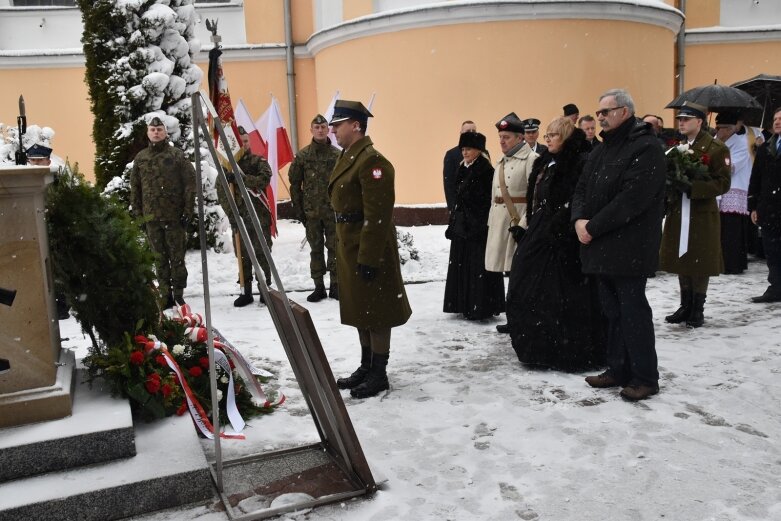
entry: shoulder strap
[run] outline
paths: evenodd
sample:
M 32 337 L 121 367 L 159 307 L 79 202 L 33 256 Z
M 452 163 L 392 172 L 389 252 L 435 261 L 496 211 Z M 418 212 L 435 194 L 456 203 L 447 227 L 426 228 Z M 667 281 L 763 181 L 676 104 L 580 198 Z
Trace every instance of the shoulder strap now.
M 515 226 L 519 224 L 521 219 L 509 193 L 504 176 L 504 165 L 505 163 L 504 158 L 500 162 L 498 174 L 500 188 L 505 206 L 511 218 L 511 226 Z

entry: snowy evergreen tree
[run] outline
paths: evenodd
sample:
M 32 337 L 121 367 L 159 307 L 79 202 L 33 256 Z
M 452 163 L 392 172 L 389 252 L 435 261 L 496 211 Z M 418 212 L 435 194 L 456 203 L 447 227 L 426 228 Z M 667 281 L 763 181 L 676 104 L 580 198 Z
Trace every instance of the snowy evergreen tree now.
M 193 132 L 191 118 L 191 95 L 200 90 L 203 73 L 194 63 L 194 55 L 200 51 L 200 42 L 195 36 L 196 15 L 193 0 L 78 0 L 85 28 L 82 41 L 86 58 L 86 79 L 89 89 L 94 117 L 93 136 L 96 147 L 96 180 L 99 187 L 127 202 L 129 190 L 128 176 L 135 154 L 147 145 L 146 122 L 156 115 L 166 124 L 171 142 L 193 157 Z M 228 224 L 221 222 L 224 215 L 218 205 L 213 180 L 204 174 L 204 188 L 207 210 L 207 243 L 220 249 L 222 229 Z M 191 236 L 190 245 L 197 248 L 198 240 Z

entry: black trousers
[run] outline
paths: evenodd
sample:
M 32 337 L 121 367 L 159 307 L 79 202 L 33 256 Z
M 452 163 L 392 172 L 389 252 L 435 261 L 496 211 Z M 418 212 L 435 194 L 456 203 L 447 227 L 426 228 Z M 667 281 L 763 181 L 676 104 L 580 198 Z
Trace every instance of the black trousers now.
M 781 294 L 781 230 L 774 229 L 770 230 L 762 228 L 762 238 L 767 264 L 769 270 L 768 279 L 772 292 Z
M 613 277 L 601 275 L 597 277 L 600 303 L 608 322 L 607 360 L 609 372 L 623 384 L 657 385 L 659 376 L 658 372 L 652 312 L 645 293 L 647 279 L 643 277 Z

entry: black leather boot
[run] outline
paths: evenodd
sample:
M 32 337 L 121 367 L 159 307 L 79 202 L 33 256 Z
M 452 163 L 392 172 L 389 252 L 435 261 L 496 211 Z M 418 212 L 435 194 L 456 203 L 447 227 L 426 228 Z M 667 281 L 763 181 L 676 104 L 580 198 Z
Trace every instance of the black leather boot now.
M 692 309 L 692 290 L 687 288 L 681 288 L 680 307 L 673 313 L 665 317 L 666 322 L 675 324 L 683 322 L 689 319 Z
M 305 299 L 309 302 L 318 302 L 328 297 L 324 285 L 322 281 L 319 282 L 317 282 L 314 291 Z
M 244 287 L 244 291 L 234 302 L 234 307 L 243 307 L 250 304 L 250 303 L 254 302 L 254 298 L 252 294 L 252 279 L 245 281 Z
M 687 327 L 694 328 L 701 327 L 704 323 L 704 305 L 706 298 L 706 294 L 693 294 L 693 301 L 692 310 L 689 317 L 686 321 Z
M 170 309 L 174 307 L 175 303 L 174 296 L 172 291 L 169 291 L 163 304 L 163 309 Z
M 385 354 L 372 353 L 372 360 L 370 369 L 363 383 L 354 388 L 350 392 L 351 396 L 355 398 L 366 398 L 375 396 L 381 392 L 389 389 L 389 383 L 386 372 L 389 355 Z
M 348 377 L 337 379 L 337 387 L 340 389 L 351 389 L 360 385 L 365 379 L 371 366 L 372 356 L 371 348 L 367 346 L 361 346 L 361 363 L 358 369 L 357 369 Z
M 339 300 L 338 285 L 339 284 L 335 282 L 331 282 L 329 289 L 328 296 L 330 298 L 337 300 Z

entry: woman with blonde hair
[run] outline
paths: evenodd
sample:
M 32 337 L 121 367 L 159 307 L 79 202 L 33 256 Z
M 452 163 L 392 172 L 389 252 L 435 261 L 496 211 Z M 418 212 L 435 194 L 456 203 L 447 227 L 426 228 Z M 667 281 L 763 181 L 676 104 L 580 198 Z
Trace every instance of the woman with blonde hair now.
M 544 137 L 548 149 L 534 162 L 527 192 L 527 231 L 518 244 L 511 268 L 507 301 L 507 315 L 513 347 L 522 363 L 570 371 L 596 367 L 604 364 L 604 338 L 600 313 L 592 280 L 582 273 L 577 236 L 570 222 L 570 206 L 577 182 L 585 164 L 589 150 L 583 132 L 576 132 L 572 119 L 561 117 L 551 122 Z

